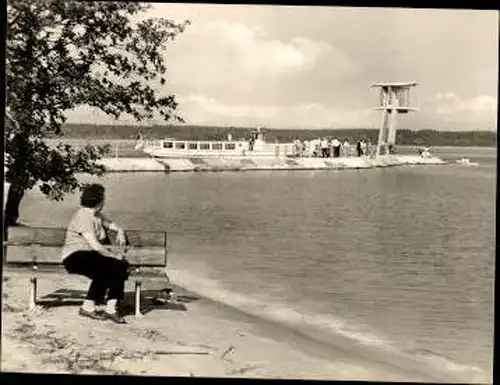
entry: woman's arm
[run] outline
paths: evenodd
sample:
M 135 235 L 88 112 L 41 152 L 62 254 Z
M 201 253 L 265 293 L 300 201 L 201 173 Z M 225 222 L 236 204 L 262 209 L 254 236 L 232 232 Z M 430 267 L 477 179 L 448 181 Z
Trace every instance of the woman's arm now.
M 112 220 L 101 213 L 98 214 L 98 215 L 102 221 L 102 223 L 104 227 L 113 231 L 118 231 L 116 232 L 123 231 L 123 230 L 119 225 L 112 221 Z
M 125 231 L 119 225 L 112 221 L 112 220 L 101 213 L 98 214 L 98 215 L 102 222 L 102 225 L 106 228 L 110 230 L 118 232 L 117 233 L 117 242 L 118 242 L 120 246 L 124 246 L 126 243 Z
M 90 231 L 86 231 L 88 232 L 83 232 L 82 235 L 93 249 L 98 252 L 104 256 L 113 258 L 118 259 L 123 259 L 123 256 L 119 254 L 113 252 L 109 250 L 99 242 L 94 232 Z

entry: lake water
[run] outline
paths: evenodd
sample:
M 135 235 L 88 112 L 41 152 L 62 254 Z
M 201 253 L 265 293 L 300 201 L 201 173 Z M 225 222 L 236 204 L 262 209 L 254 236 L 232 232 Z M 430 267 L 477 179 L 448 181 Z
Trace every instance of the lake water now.
M 168 230 L 169 235 L 169 261 L 174 281 L 186 284 L 217 300 L 275 321 L 325 336 L 340 335 L 357 343 L 417 357 L 432 365 L 454 372 L 465 380 L 492 381 L 494 258 L 495 250 L 496 149 L 443 149 L 434 152 L 448 159 L 456 159 L 464 155 L 481 164 L 476 168 L 456 165 L 337 171 L 273 171 L 212 173 L 124 174 L 108 175 L 102 182 L 107 188 L 106 212 L 128 228 Z M 33 225 L 65 226 L 78 202 L 78 196 L 71 196 L 62 202 L 49 202 L 34 190 L 22 201 L 21 221 Z

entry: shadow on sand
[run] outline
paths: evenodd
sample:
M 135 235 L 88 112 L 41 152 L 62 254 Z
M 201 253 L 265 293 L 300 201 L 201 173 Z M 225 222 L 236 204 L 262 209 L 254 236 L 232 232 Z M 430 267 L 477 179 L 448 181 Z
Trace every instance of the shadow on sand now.
M 167 299 L 157 290 L 145 290 L 141 292 L 141 313 L 146 314 L 154 310 L 164 310 L 187 311 L 186 304 L 200 299 L 199 297 L 188 295 L 176 295 L 175 300 Z M 37 304 L 47 309 L 68 306 L 78 306 L 82 304 L 86 296 L 87 292 L 83 290 L 63 289 L 59 289 L 38 299 Z M 124 316 L 135 314 L 135 297 L 133 292 L 125 292 L 124 298 L 120 305 L 120 313 Z

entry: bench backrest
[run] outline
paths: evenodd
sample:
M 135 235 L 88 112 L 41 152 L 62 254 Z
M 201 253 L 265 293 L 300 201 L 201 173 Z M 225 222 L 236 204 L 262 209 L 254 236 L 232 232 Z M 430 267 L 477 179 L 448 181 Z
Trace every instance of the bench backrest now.
M 31 265 L 34 263 L 41 265 L 61 265 L 61 248 L 65 241 L 66 233 L 66 229 L 62 228 L 22 227 L 9 227 L 8 241 L 4 249 L 6 255 L 5 262 L 8 265 Z M 156 231 L 126 230 L 129 245 L 127 247 L 126 258 L 131 265 L 139 266 L 162 267 L 166 266 L 167 260 L 167 232 Z M 115 233 L 109 232 L 110 238 L 114 238 Z

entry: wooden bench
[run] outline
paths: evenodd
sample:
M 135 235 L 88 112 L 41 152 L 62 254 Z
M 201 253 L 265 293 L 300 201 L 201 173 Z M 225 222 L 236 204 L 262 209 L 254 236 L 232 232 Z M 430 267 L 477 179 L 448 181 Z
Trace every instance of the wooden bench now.
M 57 268 L 63 267 L 61 259 L 61 248 L 64 244 L 66 229 L 62 228 L 22 227 L 9 227 L 8 241 L 3 243 L 4 251 L 4 266 L 16 268 L 30 268 L 31 272 L 29 296 L 29 307 L 32 311 L 37 305 L 37 272 L 42 269 Z M 169 278 L 166 274 L 167 258 L 167 234 L 163 231 L 149 231 L 127 230 L 126 234 L 128 239 L 125 256 L 131 267 L 131 274 L 135 279 L 135 315 L 140 316 L 141 289 L 142 279 L 147 275 L 146 268 L 162 268 L 167 282 Z M 110 238 L 114 238 L 116 234 L 110 233 Z

